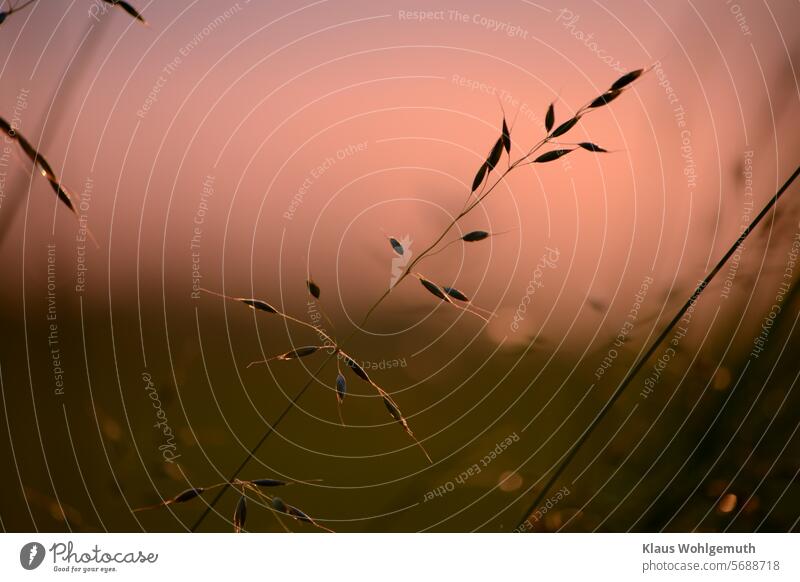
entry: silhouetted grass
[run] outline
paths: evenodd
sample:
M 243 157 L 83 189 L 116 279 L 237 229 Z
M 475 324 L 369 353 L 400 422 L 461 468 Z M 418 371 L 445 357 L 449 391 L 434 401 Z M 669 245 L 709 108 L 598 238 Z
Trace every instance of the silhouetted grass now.
M 368 309 L 360 324 L 341 342 L 333 342 L 334 348 L 297 394 L 251 449 L 228 481 L 233 482 L 263 444 L 311 385 L 332 358 L 343 356 L 346 365 L 359 377 L 377 390 L 390 414 L 429 457 L 422 444 L 414 435 L 400 410 L 386 391 L 376 384 L 344 349 L 382 303 L 408 276 L 414 274 L 428 293 L 452 306 L 473 314 L 486 321 L 492 314 L 483 315 L 471 305 L 467 295 L 451 286 L 439 285 L 416 272 L 415 268 L 425 259 L 451 246 L 453 242 L 474 243 L 490 238 L 487 231 L 473 231 L 440 247 L 450 231 L 484 201 L 508 175 L 518 169 L 529 165 L 553 162 L 579 149 L 597 154 L 606 153 L 606 149 L 589 142 L 576 143 L 567 148 L 561 147 L 540 153 L 541 148 L 557 143 L 555 139 L 565 135 L 579 123 L 582 117 L 610 103 L 619 97 L 647 69 L 637 69 L 616 80 L 609 89 L 583 106 L 571 117 L 553 129 L 556 118 L 554 103 L 549 104 L 545 118 L 545 135 L 516 160 L 511 160 L 512 132 L 503 113 L 499 134 L 474 176 L 468 199 L 463 208 L 434 241 L 410 261 L 398 278 Z M 227 489 L 225 484 L 190 529 L 195 532 L 215 506 Z M 339 370 L 336 380 L 337 401 L 343 402 L 346 385 Z M 390 245 L 395 253 L 402 256 L 405 250 L 396 238 L 389 236 Z M 310 280 L 306 283 L 310 293 L 318 299 L 320 295 L 320 287 Z M 504 153 L 509 158 L 506 170 L 497 170 Z M 283 316 L 319 331 L 316 327 L 279 313 Z M 288 359 L 290 352 L 271 359 Z M 308 355 L 318 351 L 318 346 L 315 350 L 302 353 Z M 464 302 L 465 306 L 459 305 L 456 301 Z

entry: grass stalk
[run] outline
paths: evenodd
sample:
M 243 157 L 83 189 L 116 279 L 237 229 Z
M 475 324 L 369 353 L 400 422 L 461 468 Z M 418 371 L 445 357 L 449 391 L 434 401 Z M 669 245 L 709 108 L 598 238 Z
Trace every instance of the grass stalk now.
M 394 285 L 386 289 L 383 293 L 369 308 L 358 326 L 354 328 L 338 346 L 338 351 L 343 351 L 347 344 L 363 327 L 375 311 L 396 287 L 413 272 L 414 267 L 427 257 L 431 255 L 452 229 L 502 183 L 508 174 L 516 169 L 533 163 L 547 161 L 540 158 L 534 160 L 530 159 L 539 149 L 564 133 L 578 122 L 581 116 L 607 104 L 643 73 L 646 69 L 640 69 L 624 76 L 615 83 L 612 88 L 590 103 L 581 107 L 572 118 L 554 130 L 552 118 L 546 124 L 546 136 L 540 140 L 521 157 L 508 165 L 491 186 L 487 188 L 488 178 L 477 193 L 474 185 L 461 212 L 455 217 L 435 240 L 409 263 Z M 335 352 L 328 355 L 295 396 L 252 448 L 228 480 L 233 483 L 280 423 L 308 390 L 325 366 L 339 354 Z M 196 521 L 191 528 L 192 533 L 196 531 L 225 493 L 230 485 L 224 485 Z M 511 146 L 504 114 L 503 119 L 503 140 L 507 140 L 507 152 L 510 156 Z M 430 456 L 419 441 L 411 434 L 415 442 L 423 451 L 430 462 Z M 554 109 L 551 103 L 548 113 L 549 119 Z M 615 93 L 611 99 L 602 100 L 611 93 Z
M 234 482 L 281 422 L 307 391 L 328 363 L 337 356 L 333 353 L 328 355 L 303 386 L 256 443 L 248 452 L 244 459 L 231 474 L 226 483 L 216 494 L 189 530 L 194 533 L 211 512 L 230 486 L 230 483 Z M 474 203 L 468 206 L 454 219 L 434 242 L 430 245 L 408 265 L 393 287 L 388 288 L 368 310 L 359 325 L 341 343 L 342 349 L 364 325 L 377 308 L 388 296 L 392 289 L 410 274 L 413 267 L 442 241 L 456 224 L 465 216 L 503 180 L 507 174 L 517 166 L 521 159 L 507 169 L 503 173 L 491 187 L 481 194 Z M 529 151 L 522 159 L 529 157 L 536 149 Z M 547 142 L 546 138 L 540 141 L 539 147 Z
M 718 273 L 751 233 L 776 204 L 781 197 L 788 189 L 800 173 L 800 165 L 768 202 L 728 250 L 716 265 L 699 284 L 694 292 L 644 354 L 630 370 L 603 406 L 598 414 L 586 430 L 572 445 L 560 463 L 543 488 L 528 507 L 517 526 L 518 528 L 524 525 L 531 514 L 538 509 L 548 493 L 562 475 L 564 471 L 628 386 L 654 354 L 661 343 L 666 339 L 673 329 Z

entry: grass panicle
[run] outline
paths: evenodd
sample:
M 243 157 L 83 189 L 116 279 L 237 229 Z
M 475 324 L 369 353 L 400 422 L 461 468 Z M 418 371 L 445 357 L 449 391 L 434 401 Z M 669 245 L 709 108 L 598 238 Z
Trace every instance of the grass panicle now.
M 419 274 L 415 274 L 424 288 L 436 297 L 458 309 L 473 314 L 488 323 L 488 319 L 478 311 L 461 306 L 455 303 L 451 298 L 452 296 L 446 291 L 447 287 L 436 284 Z M 458 293 L 463 296 L 459 291 Z
M 48 182 L 60 202 L 69 209 L 74 216 L 78 219 L 78 215 L 74 199 L 76 196 L 68 191 L 57 176 L 54 170 L 48 161 L 32 146 L 30 142 L 7 121 L 0 116 L 0 131 L 4 132 L 10 140 L 16 141 L 22 150 L 31 161 L 35 170 L 43 176 Z M 99 248 L 99 246 L 91 231 L 87 228 L 87 234 L 91 241 Z
M 258 311 L 265 311 L 271 314 L 275 314 L 289 321 L 295 322 L 320 334 L 329 341 L 329 345 L 313 345 L 297 347 L 289 351 L 266 359 L 253 361 L 248 364 L 247 368 L 260 364 L 264 364 L 274 361 L 283 361 L 299 359 L 315 354 L 323 350 L 330 350 L 331 355 L 341 356 L 348 368 L 357 376 L 375 388 L 381 396 L 387 395 L 385 391 L 371 379 L 362 366 L 358 364 L 353 357 L 341 351 L 334 339 L 318 328 L 309 323 L 295 318 L 273 307 L 264 301 L 230 296 L 203 288 L 201 289 L 208 294 L 244 304 Z M 336 390 L 337 402 L 340 406 L 338 412 L 343 425 L 341 408 L 346 392 L 346 384 L 343 376 L 339 370 L 336 380 Z M 317 298 L 320 294 L 318 287 L 310 278 L 307 282 L 307 287 L 310 293 Z M 432 462 L 427 452 L 411 432 L 407 431 L 409 435 L 423 451 L 427 459 Z M 235 481 L 235 477 L 230 480 Z
M 365 370 L 347 354 L 341 352 L 343 358 L 346 364 L 355 375 L 373 387 L 381 397 L 394 420 L 400 423 L 407 434 L 416 444 L 422 451 L 429 462 L 432 463 L 432 459 L 425 448 L 411 430 L 405 418 L 397 405 L 386 391 L 371 379 Z
M 228 487 L 233 487 L 239 491 L 240 495 L 234 508 L 232 523 L 236 533 L 243 532 L 248 512 L 248 505 L 247 494 L 250 493 L 262 503 L 264 507 L 283 513 L 328 532 L 332 531 L 316 522 L 298 509 L 284 503 L 279 497 L 266 494 L 261 490 L 288 486 L 299 482 L 296 481 L 288 481 L 269 478 L 260 478 L 246 481 L 237 479 L 222 483 L 218 483 L 207 487 L 198 487 L 186 489 L 174 497 L 155 504 L 134 509 L 134 513 L 161 508 L 176 504 L 187 503 L 200 497 L 205 493 L 217 489 Z
M 418 274 L 415 270 L 419 263 L 441 250 L 440 246 L 453 228 L 483 202 L 505 179 L 512 172 L 523 166 L 555 160 L 577 149 L 583 149 L 595 153 L 602 153 L 600 148 L 591 142 L 586 142 L 573 148 L 564 148 L 542 153 L 538 150 L 550 143 L 555 137 L 567 134 L 575 126 L 582 116 L 610 103 L 631 87 L 633 82 L 647 70 L 643 69 L 625 74 L 614 82 L 611 88 L 579 109 L 568 121 L 564 122 L 553 132 L 556 121 L 554 103 L 549 105 L 545 119 L 546 134 L 518 159 L 511 161 L 512 130 L 508 125 L 504 114 L 500 130 L 500 137 L 496 139 L 486 159 L 479 167 L 473 179 L 468 199 L 464 207 L 432 242 L 405 265 L 404 270 L 367 310 L 360 323 L 341 343 L 337 344 L 331 357 L 340 355 L 349 369 L 357 376 L 372 385 L 381 395 L 390 414 L 418 444 L 430 462 L 430 457 L 425 449 L 412 433 L 405 418 L 398 407 L 385 391 L 372 381 L 367 374 L 343 349 L 351 338 L 366 324 L 370 317 L 395 288 L 413 273 L 429 292 L 445 302 L 470 312 L 486 320 L 482 315 L 464 306 L 456 305 L 455 300 L 464 301 L 451 296 L 439 286 Z M 294 407 L 310 387 L 315 379 L 313 374 L 252 448 L 234 473 L 234 478 L 241 472 L 282 420 Z M 493 182 L 489 177 L 497 167 L 504 151 L 509 155 L 508 167 L 498 173 Z M 222 495 L 222 490 L 192 527 L 192 531 L 196 530 Z M 404 250 L 397 240 L 390 236 L 390 243 L 397 254 L 403 254 Z M 459 237 L 460 242 L 475 242 L 489 237 L 487 231 L 472 231 L 486 234 L 472 240 Z M 339 390 L 337 375 L 337 399 L 344 399 Z M 458 291 L 459 296 L 468 297 L 464 293 Z M 328 360 L 319 367 L 320 372 Z M 283 506 L 282 513 L 288 513 Z
M 204 288 L 200 288 L 201 291 L 209 294 L 229 300 L 241 303 L 256 311 L 261 311 L 272 314 L 282 315 L 276 308 L 264 301 L 258 299 L 238 297 L 229 296 Z

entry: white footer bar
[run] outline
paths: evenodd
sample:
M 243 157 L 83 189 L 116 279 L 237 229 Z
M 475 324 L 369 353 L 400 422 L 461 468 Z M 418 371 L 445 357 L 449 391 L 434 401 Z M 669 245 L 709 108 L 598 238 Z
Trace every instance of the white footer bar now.
M 0 534 L 0 580 L 168 580 L 227 580 L 243 578 L 266 580 L 296 580 L 410 582 L 446 579 L 459 581 L 480 580 L 602 580 L 759 581 L 800 580 L 800 536 L 794 534 L 338 534 Z

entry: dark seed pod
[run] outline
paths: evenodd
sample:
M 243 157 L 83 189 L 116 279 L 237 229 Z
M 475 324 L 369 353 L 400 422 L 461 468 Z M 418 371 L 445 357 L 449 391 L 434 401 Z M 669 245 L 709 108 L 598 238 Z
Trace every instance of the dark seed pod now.
M 244 527 L 246 519 L 247 511 L 246 496 L 242 495 L 239 500 L 236 506 L 233 518 L 234 529 L 235 533 L 241 533 Z
M 295 507 L 291 506 L 287 506 L 287 513 L 291 516 L 301 521 L 314 524 L 314 522 L 309 516 L 299 509 Z
M 319 299 L 321 294 L 321 288 L 311 279 L 307 279 L 307 285 L 309 292 L 314 298 Z
M 50 180 L 51 187 L 56 194 L 59 200 L 64 204 L 74 213 L 76 212 L 71 198 L 68 193 L 64 190 L 58 182 L 54 180 Z
M 558 137 L 566 133 L 576 125 L 579 120 L 577 117 L 574 117 L 569 120 L 565 122 L 560 125 L 552 132 L 551 137 Z
M 619 89 L 613 89 L 615 90 L 610 90 L 596 98 L 588 107 L 590 108 L 594 108 L 606 105 L 615 99 L 623 92 Z
M 504 138 L 500 137 L 495 144 L 490 153 L 486 161 L 486 166 L 487 164 L 489 170 L 493 170 L 500 159 L 504 148 L 503 139 Z
M 290 351 L 277 357 L 277 359 L 283 360 L 287 360 L 301 358 L 315 353 L 321 348 L 318 346 L 304 346 Z
M 437 285 L 426 279 L 420 277 L 420 283 L 431 293 L 442 300 L 447 301 L 447 297 L 441 289 Z
M 75 207 L 69 194 L 61 185 L 52 168 L 45 158 L 35 149 L 25 137 L 15 131 L 15 129 L 4 119 L 0 118 L 0 127 L 8 136 L 12 140 L 16 140 L 20 147 L 33 163 L 35 168 L 48 180 L 53 190 L 56 194 L 59 200 L 69 208 L 73 213 L 77 214 Z
M 274 314 L 279 312 L 273 307 L 264 301 L 254 299 L 239 299 L 240 302 L 252 308 L 252 309 Z
M 396 406 L 388 397 L 384 396 L 383 399 L 385 405 L 391 415 L 395 420 L 399 421 L 403 418 L 399 410 Z
M 404 253 L 404 248 L 400 242 L 395 238 L 393 237 L 389 237 L 389 241 L 393 249 L 397 254 L 402 256 Z
M 396 422 L 398 422 L 409 435 L 413 436 L 413 435 L 406 420 L 403 416 L 399 409 L 388 396 L 383 396 L 383 400 L 386 407 L 390 414 Z
M 339 373 L 336 380 L 336 389 L 337 399 L 340 404 L 342 403 L 345 397 L 346 393 L 346 381 L 344 376 L 340 373 Z
M 191 500 L 203 494 L 205 490 L 203 487 L 199 488 L 188 489 L 180 493 L 170 500 L 170 503 L 183 503 Z
M 273 509 L 280 512 L 287 513 L 289 507 L 284 503 L 282 499 L 278 497 L 273 497 L 271 503 Z
M 593 152 L 605 153 L 609 151 L 590 142 L 582 142 L 577 145 L 586 150 Z
M 357 363 L 349 357 L 346 356 L 344 359 L 346 365 L 359 377 L 363 380 L 367 382 L 372 383 L 369 377 L 363 368 Z
M 483 240 L 489 237 L 490 233 L 483 231 L 473 231 L 466 234 L 461 239 L 466 242 L 475 242 Z
M 554 108 L 554 104 L 552 102 L 548 108 L 546 113 L 545 120 L 545 128 L 548 133 L 552 130 L 555 120 Z
M 451 297 L 457 300 L 465 302 L 469 302 L 469 298 L 463 294 L 463 293 L 456 289 L 451 287 L 443 287 L 444 292 Z
M 274 487 L 283 486 L 287 485 L 287 482 L 279 480 L 273 479 L 255 479 L 248 482 L 252 484 L 261 487 Z
M 8 14 L 7 12 L 3 11 L 4 12 L 0 12 L 0 24 L 2 24 L 5 20 L 7 18 Z
M 536 163 L 543 163 L 552 161 L 556 160 L 572 151 L 572 149 L 560 149 L 547 152 L 541 155 L 534 160 L 532 160 Z
M 36 156 L 35 161 L 36 166 L 38 166 L 40 173 L 45 177 L 52 181 L 55 180 L 55 172 L 46 160 L 40 156 Z
M 107 3 L 116 6 L 118 6 L 131 16 L 142 23 L 146 25 L 146 21 L 140 13 L 132 6 L 123 0 L 103 0 Z
M 36 162 L 43 159 L 38 153 L 32 146 L 25 137 L 17 133 L 16 138 L 21 148 L 24 152 L 32 161 Z M 45 160 L 42 164 L 49 166 Z
M 478 188 L 483 181 L 487 173 L 488 169 L 488 165 L 484 162 L 479 169 L 473 181 L 472 188 L 472 192 L 478 189 Z
M 634 81 L 644 72 L 644 69 L 638 69 L 625 74 L 612 84 L 611 90 L 620 90 Z
M 511 142 L 510 136 L 510 132 L 506 122 L 505 118 L 503 118 L 502 127 L 502 137 L 503 147 L 508 155 L 510 154 Z
M 45 158 L 35 150 L 29 142 L 21 135 L 17 134 L 17 141 L 24 152 L 38 168 L 41 174 L 50 180 L 55 180 L 55 172 Z

